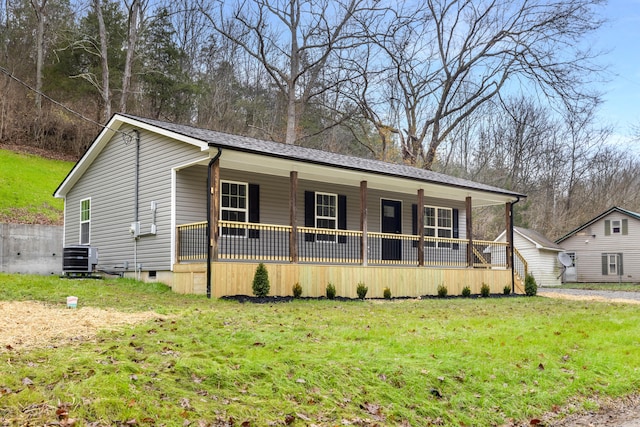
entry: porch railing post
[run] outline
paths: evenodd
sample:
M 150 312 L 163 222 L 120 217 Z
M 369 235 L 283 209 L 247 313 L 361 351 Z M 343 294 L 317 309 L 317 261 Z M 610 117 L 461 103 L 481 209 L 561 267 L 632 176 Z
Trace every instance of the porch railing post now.
M 512 252 L 513 254 L 513 236 L 512 232 L 513 226 L 512 220 L 513 221 L 511 214 L 512 214 L 511 204 L 510 202 L 505 204 L 506 228 L 506 240 L 508 244 L 506 250 L 506 254 L 507 260 L 506 264 L 508 269 L 512 269 L 513 267 L 512 260 L 513 262 Z
M 367 181 L 361 181 L 360 186 L 360 229 L 362 233 L 360 241 L 361 258 L 361 262 L 363 266 L 368 266 L 368 230 L 367 223 L 368 225 L 367 194 Z
M 419 238 L 417 248 L 418 266 L 424 266 L 424 189 L 419 189 L 417 195 L 417 211 L 416 215 L 417 225 L 417 229 Z
M 220 210 L 220 173 L 219 160 L 215 160 L 211 165 L 211 186 L 209 190 L 211 195 L 210 207 L 210 240 L 209 244 L 211 247 L 211 261 L 215 262 L 218 261 L 219 255 L 219 249 L 218 245 L 219 235 L 219 226 L 218 226 Z
M 181 252 L 180 254 L 181 248 L 180 244 L 181 236 L 181 230 L 179 226 L 177 226 L 175 235 L 176 235 L 175 247 L 176 261 L 178 263 L 180 263 L 181 257 Z
M 468 241 L 466 254 L 467 260 L 467 266 L 472 269 L 474 264 L 473 259 L 473 249 L 472 226 L 472 199 L 469 195 L 465 200 L 466 214 L 466 233 Z
M 290 263 L 298 263 L 298 244 L 297 221 L 297 209 L 296 211 L 297 201 L 298 175 L 297 171 L 290 171 L 290 192 L 289 203 L 290 223 L 291 229 L 289 237 L 289 241 Z

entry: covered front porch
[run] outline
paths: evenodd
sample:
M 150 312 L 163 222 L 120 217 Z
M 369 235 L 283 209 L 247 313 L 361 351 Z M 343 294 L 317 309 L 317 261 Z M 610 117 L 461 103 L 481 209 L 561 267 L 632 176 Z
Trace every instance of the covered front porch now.
M 289 159 L 266 159 L 249 152 L 212 155 L 207 170 L 207 220 L 175 225 L 174 290 L 187 293 L 205 293 L 210 296 L 250 295 L 253 276 L 259 262 L 265 263 L 270 274 L 272 296 L 291 296 L 293 284 L 300 283 L 305 296 L 324 296 L 327 283 L 333 283 L 340 296 L 355 297 L 357 283 L 363 283 L 369 287 L 368 297 L 382 297 L 383 289 L 389 287 L 393 296 L 413 297 L 436 294 L 438 286 L 445 285 L 450 295 L 459 295 L 467 285 L 473 293 L 479 293 L 483 284 L 490 285 L 492 293 L 502 293 L 506 285 L 516 292 L 522 292 L 520 282 L 526 275 L 526 263 L 513 249 L 512 240 L 497 242 L 473 239 L 472 208 L 479 206 L 504 205 L 506 229 L 511 230 L 512 206 L 519 196 L 477 184 L 480 188 L 462 186 L 466 181 L 453 179 L 453 184 L 415 180 L 404 177 L 294 162 Z M 201 164 L 185 170 L 184 175 L 190 179 L 204 171 Z

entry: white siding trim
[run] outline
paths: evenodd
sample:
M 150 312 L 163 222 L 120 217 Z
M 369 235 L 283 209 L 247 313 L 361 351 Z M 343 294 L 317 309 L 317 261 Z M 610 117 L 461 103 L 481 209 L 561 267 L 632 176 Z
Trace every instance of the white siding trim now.
M 63 197 L 63 225 L 63 232 L 62 243 L 63 249 L 66 245 L 66 239 L 67 219 L 67 198 Z
M 171 198 L 170 217 L 170 225 L 171 229 L 170 236 L 171 253 L 170 266 L 170 270 L 173 271 L 173 267 L 176 262 L 176 256 L 175 252 L 176 244 L 176 197 L 177 175 L 177 169 L 179 169 L 175 167 L 171 169 L 171 193 L 170 200 Z
M 177 217 L 177 171 L 193 166 L 209 162 L 210 157 L 205 157 L 200 159 L 179 165 L 171 168 L 171 181 L 170 198 L 171 202 L 170 211 L 170 225 L 171 227 L 170 238 L 171 249 L 170 268 L 173 272 L 173 266 L 177 261 L 175 252 L 177 235 L 176 237 Z
M 209 151 L 209 146 L 207 142 L 166 130 L 126 117 L 116 114 L 112 118 L 105 126 L 86 152 L 59 186 L 54 193 L 54 197 L 59 198 L 63 198 L 71 189 L 83 175 L 109 142 L 117 138 L 116 134 L 129 135 L 119 129 L 124 125 L 122 124 L 128 124 L 134 127 L 181 142 L 196 146 L 202 151 Z M 132 134 L 130 138 L 135 138 Z

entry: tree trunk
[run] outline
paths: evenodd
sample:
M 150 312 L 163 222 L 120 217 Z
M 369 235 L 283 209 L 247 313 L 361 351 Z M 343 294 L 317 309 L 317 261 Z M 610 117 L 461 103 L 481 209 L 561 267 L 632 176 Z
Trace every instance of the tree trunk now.
M 140 13 L 141 5 L 139 0 L 133 0 L 129 9 L 129 17 L 128 38 L 127 51 L 123 75 L 122 88 L 122 93 L 119 106 L 119 111 L 126 114 L 127 108 L 127 102 L 130 89 L 133 64 L 138 35 L 138 16 Z
M 31 3 L 35 13 L 37 21 L 36 40 L 36 52 L 37 56 L 36 63 L 36 91 L 35 98 L 36 120 L 36 137 L 38 137 L 41 131 L 42 109 L 42 98 L 41 94 L 42 90 L 44 51 L 45 48 L 44 43 L 45 19 L 45 14 L 46 0 L 42 0 L 40 4 L 36 0 L 32 0 Z
M 94 0 L 94 5 L 98 21 L 100 45 L 100 56 L 102 71 L 102 86 L 101 91 L 102 101 L 104 105 L 103 108 L 103 118 L 105 123 L 108 121 L 111 115 L 111 101 L 109 79 L 109 72 L 106 31 L 100 0 Z

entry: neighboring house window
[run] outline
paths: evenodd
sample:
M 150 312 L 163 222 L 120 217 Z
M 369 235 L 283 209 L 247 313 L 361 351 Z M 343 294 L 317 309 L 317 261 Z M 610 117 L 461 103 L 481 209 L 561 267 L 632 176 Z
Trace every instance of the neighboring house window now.
M 91 244 L 90 243 L 91 213 L 91 199 L 85 199 L 80 201 L 80 244 L 85 245 Z
M 612 232 L 614 234 L 619 234 L 621 231 L 621 221 L 619 220 L 614 220 L 611 222 Z
M 623 273 L 623 253 L 603 253 L 602 256 L 602 274 L 605 275 L 621 276 Z
M 424 233 L 425 237 L 452 238 L 453 234 L 453 210 L 450 208 L 445 208 L 426 206 L 424 208 Z M 448 242 L 438 242 L 437 247 L 449 247 L 452 245 Z M 436 242 L 431 242 L 427 241 L 424 246 L 436 247 Z
M 248 210 L 247 190 L 248 184 L 239 182 L 222 181 L 221 200 L 221 219 L 224 221 L 240 222 L 244 223 L 247 222 Z M 222 227 L 222 235 L 229 236 L 245 236 L 245 228 Z
M 628 219 L 624 219 L 620 220 L 604 220 L 604 228 L 605 226 L 604 232 L 605 236 L 608 236 L 614 234 L 628 235 Z

